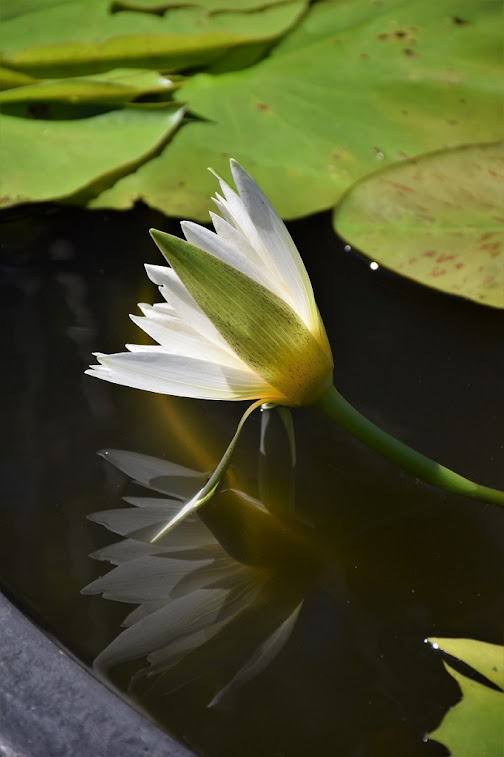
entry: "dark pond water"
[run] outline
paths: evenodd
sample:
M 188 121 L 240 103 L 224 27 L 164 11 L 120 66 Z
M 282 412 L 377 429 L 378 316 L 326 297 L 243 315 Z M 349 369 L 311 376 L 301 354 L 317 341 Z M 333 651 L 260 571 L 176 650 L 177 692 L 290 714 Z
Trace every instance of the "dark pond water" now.
M 423 642 L 426 636 L 463 636 L 499 643 L 502 625 L 503 513 L 494 507 L 436 491 L 394 468 L 309 408 L 293 412 L 298 460 L 293 483 L 284 428 L 273 412 L 260 455 L 259 438 L 266 416 L 259 413 L 248 421 L 233 463 L 229 485 L 252 498 L 262 497 L 273 514 L 258 509 L 254 501 L 226 490 L 194 522 L 164 543 L 168 551 L 195 543 L 174 595 L 183 610 L 177 622 L 185 625 L 191 592 L 211 581 L 215 594 L 226 598 L 200 627 L 191 649 L 179 648 L 175 666 L 148 677 L 146 657 L 113 667 L 109 677 L 175 736 L 209 757 L 295 757 L 308 754 L 348 757 L 432 757 L 448 753 L 440 744 L 423 739 L 458 697 L 457 686 L 444 670 L 439 655 Z M 126 318 L 139 301 L 155 302 L 159 295 L 143 274 L 143 262 L 162 262 L 146 231 L 151 225 L 175 231 L 176 225 L 143 208 L 123 215 L 44 207 L 6 213 L 1 219 L 3 399 L 1 545 L 1 572 L 8 595 L 88 665 L 119 634 L 121 621 L 135 606 L 80 593 L 85 586 L 107 572 L 107 564 L 88 557 L 119 538 L 85 516 L 95 512 L 125 507 L 122 496 L 154 496 L 95 454 L 104 448 L 134 451 L 204 472 L 220 459 L 244 406 L 161 397 L 100 382 L 82 374 L 94 351 L 120 351 L 125 342 L 141 342 L 139 330 Z M 423 289 L 381 269 L 372 272 L 367 261 L 334 238 L 328 214 L 290 225 L 309 271 L 334 352 L 336 387 L 367 416 L 414 447 L 468 477 L 504 489 L 502 374 L 503 313 Z M 121 588 L 157 603 L 143 610 L 159 609 L 162 601 L 139 570 Z M 231 596 L 242 614 L 225 625 Z M 170 555 L 164 557 L 160 581 L 170 583 Z M 157 663 L 170 653 L 161 645 Z

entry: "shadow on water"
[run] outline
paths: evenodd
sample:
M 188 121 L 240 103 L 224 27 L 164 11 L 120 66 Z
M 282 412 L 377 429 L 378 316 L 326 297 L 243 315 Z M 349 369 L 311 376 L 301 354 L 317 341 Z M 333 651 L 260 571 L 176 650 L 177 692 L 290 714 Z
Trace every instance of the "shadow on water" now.
M 145 231 L 151 224 L 166 229 L 167 221 L 144 209 L 125 215 L 42 208 L 4 216 L 1 233 L 4 332 L 2 394 L 5 398 L 3 446 L 2 573 L 8 594 L 88 664 L 99 654 L 100 669 L 169 730 L 204 755 L 294 756 L 307 754 L 382 757 L 446 754 L 443 746 L 422 740 L 459 696 L 438 655 L 423 642 L 425 636 L 465 636 L 499 642 L 502 625 L 502 513 L 495 508 L 439 492 L 403 474 L 307 408 L 294 413 L 298 460 L 293 474 L 292 451 L 276 412 L 252 416 L 246 427 L 223 490 L 195 517 L 154 546 L 148 543 L 154 530 L 217 462 L 233 431 L 242 406 L 159 397 L 97 382 L 82 374 L 93 350 L 116 351 L 127 341 L 138 341 L 138 330 L 124 318 L 137 301 L 155 301 L 156 293 L 143 277 L 142 262 L 160 262 Z M 334 239 L 327 215 L 291 225 L 294 236 L 305 259 L 334 352 L 336 387 L 364 413 L 406 442 L 469 477 L 502 489 L 502 409 L 499 378 L 503 327 L 502 313 L 426 290 L 382 270 L 371 271 L 367 262 Z M 98 510 L 97 521 L 127 538 L 112 546 L 105 530 L 85 518 Z M 134 454 L 109 451 L 112 467 L 94 455 L 102 447 L 135 450 Z M 101 579 L 104 565 L 87 558 L 90 552 L 119 566 Z M 136 605 L 127 630 L 117 635 L 126 612 L 124 601 Z M 120 601 L 105 602 L 92 591 Z

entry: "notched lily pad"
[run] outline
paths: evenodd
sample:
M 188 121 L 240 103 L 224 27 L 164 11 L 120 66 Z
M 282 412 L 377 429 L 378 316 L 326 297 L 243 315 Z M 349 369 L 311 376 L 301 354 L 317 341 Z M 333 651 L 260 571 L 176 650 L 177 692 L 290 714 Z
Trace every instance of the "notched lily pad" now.
M 0 163 L 2 167 L 2 190 L 0 198 L 0 208 L 22 203 L 52 200 L 58 198 L 67 198 L 96 182 L 106 185 L 106 179 L 113 181 L 118 172 L 133 169 L 162 145 L 181 120 L 183 110 L 170 109 L 152 111 L 123 109 L 87 118 L 56 121 L 29 119 L 2 114 L 0 118 Z
M 504 142 L 471 145 L 425 155 L 387 168 L 370 176 L 354 186 L 344 198 L 335 214 L 335 229 L 345 240 L 385 267 L 425 285 L 450 293 L 464 296 L 482 304 L 504 308 Z
M 460 11 L 460 0 L 446 0 L 441 4 L 387 0 L 378 11 L 367 2 L 355 1 L 314 3 L 296 26 L 264 60 L 246 69 L 218 75 L 199 73 L 186 80 L 174 96 L 188 104 L 188 111 L 202 119 L 185 125 L 154 165 L 144 166 L 135 178 L 134 185 L 118 186 L 102 201 L 104 206 L 125 207 L 137 196 L 168 214 L 204 220 L 208 218 L 209 180 L 203 167 L 210 166 L 223 173 L 231 155 L 250 171 L 284 218 L 296 218 L 334 206 L 352 183 L 380 167 L 447 146 L 453 147 L 470 142 L 490 142 L 502 138 L 502 95 L 501 42 L 494 31 L 501 21 L 497 5 L 467 0 L 464 17 L 471 23 L 459 25 L 452 20 Z
M 55 78 L 101 72 L 111 68 L 128 67 L 155 68 L 162 71 L 205 65 L 219 57 L 231 47 L 256 43 L 265 40 L 272 40 L 286 32 L 298 19 L 306 7 L 306 0 L 295 0 L 248 13 L 224 12 L 209 14 L 199 7 L 172 7 L 161 16 L 150 13 L 127 11 L 112 13 L 109 0 L 74 0 L 5 20 L 0 29 L 0 55 L 3 65 L 40 77 Z
M 168 93 L 176 86 L 172 80 L 154 71 L 139 69 L 117 69 L 104 73 L 86 77 L 70 77 L 63 79 L 38 81 L 26 76 L 27 82 L 14 84 L 13 88 L 0 92 L 0 103 L 51 101 L 63 101 L 75 103 L 87 102 L 113 104 L 126 103 L 144 95 L 156 95 Z M 0 68 L 0 89 L 2 80 L 2 72 Z M 20 78 L 26 75 L 18 74 Z
M 448 663 L 444 663 L 447 670 L 461 687 L 462 700 L 448 712 L 440 726 L 428 736 L 446 745 L 452 755 L 459 757 L 496 757 L 503 754 L 504 740 L 503 714 L 504 706 L 504 647 L 469 639 L 431 638 L 427 640 L 438 648 L 467 664 L 498 688 L 491 688 L 458 672 Z
M 159 13 L 164 11 L 172 7 L 195 6 L 203 9 L 207 13 L 226 11 L 246 12 L 252 10 L 261 9 L 285 2 L 285 0 L 116 0 L 113 4 L 114 9 L 126 9 Z

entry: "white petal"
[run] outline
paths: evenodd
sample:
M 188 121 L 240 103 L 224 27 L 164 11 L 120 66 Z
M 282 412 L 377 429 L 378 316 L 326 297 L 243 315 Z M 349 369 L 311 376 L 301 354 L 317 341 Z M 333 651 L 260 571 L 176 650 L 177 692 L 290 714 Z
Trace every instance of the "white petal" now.
M 149 506 L 141 509 L 131 508 L 112 509 L 91 514 L 87 516 L 89 520 L 100 524 L 104 526 L 109 530 L 123 536 L 129 536 L 139 530 L 147 527 L 161 524 L 171 517 L 171 512 L 176 513 L 180 507 L 180 502 L 174 500 L 172 508 L 168 507 L 168 502 L 164 500 L 158 500 L 158 504 Z
M 265 195 L 246 171 L 236 161 L 231 161 L 232 175 L 250 223 L 259 242 L 253 242 L 255 247 L 258 243 L 270 257 L 273 263 L 295 301 L 298 314 L 310 329 L 318 329 L 319 318 L 310 281 L 298 251 L 285 225 Z
M 266 288 L 276 293 L 275 280 L 265 271 L 264 266 L 256 254 L 253 255 L 257 263 L 247 255 L 247 248 L 250 248 L 250 244 L 246 242 L 244 252 L 238 245 L 241 240 L 245 241 L 243 236 L 235 230 L 235 246 L 230 245 L 227 241 L 210 230 L 192 222 L 183 221 L 181 225 L 184 234 L 188 242 L 227 263 Z
M 158 313 L 167 316 L 178 317 L 174 308 L 166 302 L 156 303 L 152 305 L 145 303 L 138 303 L 138 306 L 144 313 L 144 309 L 154 309 Z
M 247 369 L 241 370 L 207 361 L 175 355 L 165 354 L 159 351 L 147 352 L 121 353 L 98 357 L 100 365 L 92 366 L 86 373 L 113 383 L 168 395 L 206 399 L 240 400 L 261 398 L 271 396 L 273 390 L 265 381 Z
M 206 480 L 206 476 L 202 473 L 166 460 L 136 452 L 126 450 L 106 449 L 99 452 L 100 456 L 109 463 L 123 472 L 138 483 L 159 492 L 184 500 L 191 496 L 201 488 Z
M 166 552 L 167 547 L 163 545 L 153 545 L 132 539 L 124 539 L 94 552 L 89 555 L 92 559 L 107 561 L 115 565 L 119 565 L 148 555 L 153 555 Z
M 244 235 L 229 222 L 215 213 L 210 212 L 210 216 L 215 230 L 219 237 L 225 240 L 232 246 L 242 251 L 256 265 L 262 265 L 262 260 L 248 240 Z
M 151 281 L 158 285 L 163 296 L 174 309 L 179 317 L 196 331 L 230 352 L 232 350 L 209 319 L 191 296 L 176 274 L 172 269 L 165 266 L 146 264 L 145 269 Z
M 160 649 L 180 638 L 202 630 L 212 625 L 222 612 L 227 593 L 220 589 L 202 589 L 169 602 L 166 606 L 144 618 L 119 635 L 96 659 L 95 664 L 109 666 L 121 661 L 125 661 L 141 657 Z M 228 612 L 234 611 L 235 607 L 229 607 Z
M 263 672 L 278 655 L 289 639 L 299 614 L 302 604 L 301 602 L 290 615 L 255 650 L 250 658 L 225 687 L 221 689 L 207 707 L 212 707 L 220 703 L 223 698 L 232 691 L 234 691 Z
M 211 361 L 244 370 L 246 366 L 234 353 L 210 341 L 180 319 L 165 315 L 151 307 L 143 305 L 143 310 L 145 317 L 131 315 L 131 320 L 153 339 L 157 341 L 167 353 Z
M 169 600 L 173 589 L 183 577 L 205 566 L 211 565 L 211 561 L 204 560 L 198 561 L 188 561 L 149 555 L 122 564 L 112 570 L 104 576 L 94 581 L 86 587 L 83 593 L 88 594 L 102 593 L 104 598 L 131 603 L 138 603 L 165 600 Z

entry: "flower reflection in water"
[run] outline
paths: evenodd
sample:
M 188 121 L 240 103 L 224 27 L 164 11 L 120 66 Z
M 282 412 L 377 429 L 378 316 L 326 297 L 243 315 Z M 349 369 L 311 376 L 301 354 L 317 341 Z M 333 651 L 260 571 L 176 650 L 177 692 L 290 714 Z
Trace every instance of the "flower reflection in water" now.
M 135 679 L 152 678 L 152 689 L 166 694 L 213 671 L 217 671 L 215 688 L 208 704 L 213 705 L 262 672 L 277 656 L 289 638 L 301 608 L 306 590 L 320 570 L 321 559 L 310 538 L 310 529 L 296 523 L 292 517 L 289 485 L 282 505 L 275 504 L 285 473 L 272 471 L 263 454 L 262 479 L 265 500 L 271 505 L 271 512 L 259 501 L 236 489 L 223 490 L 196 515 L 192 515 L 153 544 L 151 540 L 163 523 L 177 512 L 181 503 L 202 486 L 205 476 L 172 463 L 132 452 L 111 450 L 103 453 L 105 458 L 139 484 L 165 496 L 159 497 L 125 497 L 131 507 L 93 514 L 90 518 L 126 538 L 93 554 L 94 558 L 108 561 L 117 567 L 83 589 L 86 594 L 102 593 L 105 598 L 138 605 L 122 623 L 127 628 L 95 659 L 96 668 L 105 670 L 130 660 L 147 657 L 149 666 L 137 672 Z M 272 433 L 271 415 L 279 410 L 264 412 L 263 432 Z M 268 448 L 267 433 L 262 433 L 262 451 Z M 283 509 L 282 518 L 272 511 Z

